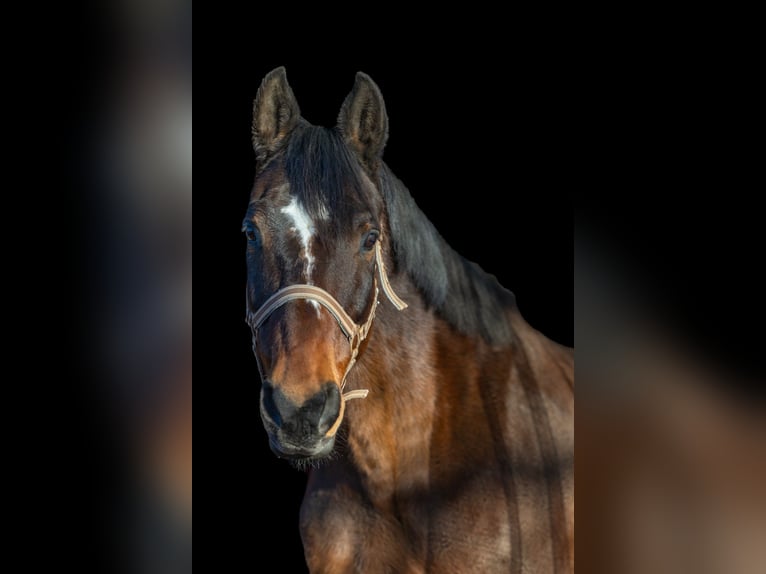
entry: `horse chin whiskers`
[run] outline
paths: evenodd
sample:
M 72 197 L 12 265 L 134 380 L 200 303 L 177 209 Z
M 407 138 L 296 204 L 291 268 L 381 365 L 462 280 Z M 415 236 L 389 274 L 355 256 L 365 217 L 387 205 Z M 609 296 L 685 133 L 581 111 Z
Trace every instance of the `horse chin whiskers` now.
M 312 457 L 292 459 L 287 459 L 289 464 L 295 469 L 300 471 L 307 472 L 313 469 L 319 469 L 330 463 L 332 461 L 338 458 L 338 448 L 334 448 L 327 455 L 320 457 Z
M 313 467 L 317 465 L 322 461 L 332 459 L 337 457 L 336 448 L 336 441 L 334 437 L 320 439 L 320 440 L 310 447 L 291 443 L 288 438 L 286 443 L 284 439 L 278 438 L 277 434 L 267 431 L 270 447 L 275 456 L 279 458 L 287 461 L 291 464 L 295 463 L 304 466 L 308 465 Z

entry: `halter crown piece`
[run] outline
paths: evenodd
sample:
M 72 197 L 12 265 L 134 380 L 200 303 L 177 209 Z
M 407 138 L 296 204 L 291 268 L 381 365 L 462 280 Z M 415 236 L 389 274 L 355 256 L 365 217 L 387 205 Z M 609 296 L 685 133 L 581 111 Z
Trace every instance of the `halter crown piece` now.
M 374 296 L 367 319 L 361 324 L 357 324 L 330 293 L 316 286 L 307 284 L 293 284 L 277 291 L 271 296 L 253 313 L 248 313 L 247 322 L 255 333 L 254 348 L 257 342 L 257 334 L 260 327 L 276 309 L 291 301 L 298 300 L 314 301 L 327 309 L 337 322 L 350 344 L 351 356 L 341 382 L 341 393 L 345 386 L 347 376 L 356 362 L 360 346 L 367 336 L 371 327 L 379 301 L 378 297 L 379 293 L 377 276 L 373 276 L 373 290 Z M 407 304 L 396 295 L 389 281 L 383 260 L 380 238 L 376 244 L 375 262 L 383 291 L 391 303 L 400 311 L 407 308 Z M 366 398 L 370 390 L 361 389 L 342 393 L 341 409 L 344 410 L 345 401 L 358 398 Z M 335 431 L 342 418 L 342 412 L 336 424 L 327 434 L 331 435 Z M 263 373 L 257 353 L 255 354 L 262 380 Z

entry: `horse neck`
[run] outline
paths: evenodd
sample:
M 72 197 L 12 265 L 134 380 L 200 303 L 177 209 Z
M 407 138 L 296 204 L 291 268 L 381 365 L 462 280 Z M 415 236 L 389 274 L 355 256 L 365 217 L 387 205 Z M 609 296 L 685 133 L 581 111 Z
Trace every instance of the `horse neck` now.
M 441 463 L 431 459 L 433 439 L 444 445 L 455 440 L 453 419 L 461 417 L 460 409 L 466 407 L 465 381 L 476 377 L 477 366 L 487 359 L 492 347 L 509 347 L 514 337 L 505 313 L 514 306 L 513 295 L 474 265 L 467 262 L 450 248 L 418 207 L 408 190 L 385 166 L 380 181 L 388 212 L 389 233 L 400 258 L 389 267 L 394 290 L 410 307 L 398 312 L 383 295 L 366 346 L 349 378 L 349 388 L 370 389 L 367 398 L 349 403 L 346 413 L 349 460 L 368 487 L 368 496 L 390 497 L 398 490 L 428 489 L 429 465 Z M 472 416 L 481 417 L 481 398 L 475 392 L 468 398 Z M 433 432 L 435 423 L 442 427 Z

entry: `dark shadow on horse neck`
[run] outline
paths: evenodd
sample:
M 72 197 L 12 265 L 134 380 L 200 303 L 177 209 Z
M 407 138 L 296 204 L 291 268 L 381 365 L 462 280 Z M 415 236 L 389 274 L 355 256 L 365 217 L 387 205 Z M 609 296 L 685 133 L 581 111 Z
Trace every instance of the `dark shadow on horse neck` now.
M 493 346 L 506 346 L 513 341 L 513 333 L 508 318 L 508 311 L 515 308 L 515 295 L 500 285 L 494 276 L 485 272 L 476 264 L 467 260 L 452 249 L 417 205 L 407 188 L 384 163 L 380 175 L 380 186 L 386 202 L 389 228 L 398 272 L 406 272 L 421 294 L 427 307 L 432 309 L 458 331 L 467 335 L 478 335 Z

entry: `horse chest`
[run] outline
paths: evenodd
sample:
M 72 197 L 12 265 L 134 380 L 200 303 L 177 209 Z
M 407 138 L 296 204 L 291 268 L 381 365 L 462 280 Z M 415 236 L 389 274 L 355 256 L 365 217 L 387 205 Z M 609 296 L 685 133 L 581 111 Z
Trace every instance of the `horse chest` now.
M 417 452 L 404 449 L 396 457 L 380 459 L 360 456 L 354 459 L 355 466 L 324 470 L 309 485 L 304 502 L 302 526 L 306 556 L 318 564 L 333 564 L 331 569 L 316 568 L 311 571 L 345 571 L 340 564 L 354 564 L 348 571 L 377 572 L 380 564 L 395 564 L 389 571 L 408 572 L 473 571 L 472 567 L 480 563 L 483 572 L 508 571 L 510 551 L 510 536 L 505 507 L 501 472 L 489 465 L 468 468 L 451 458 L 452 467 L 440 470 L 451 475 L 450 480 L 432 481 L 429 476 L 430 466 L 417 457 Z
M 415 573 L 457 571 L 505 572 L 509 569 L 510 555 L 508 526 L 493 497 L 477 490 L 469 495 L 463 494 L 461 500 L 434 500 L 425 495 L 401 494 L 382 508 L 371 505 L 360 493 L 349 491 L 335 493 L 329 496 L 325 493 L 309 493 L 303 507 L 313 507 L 313 512 L 305 513 L 302 532 L 306 557 L 312 572 L 390 572 Z

